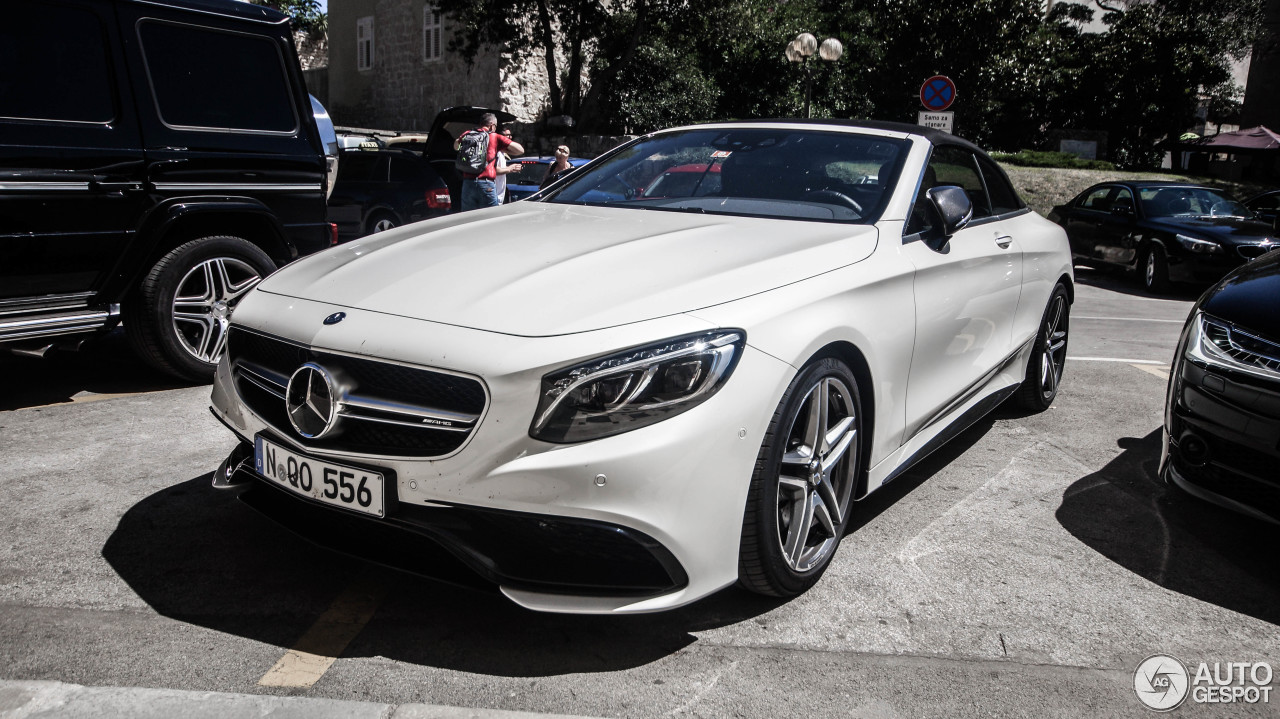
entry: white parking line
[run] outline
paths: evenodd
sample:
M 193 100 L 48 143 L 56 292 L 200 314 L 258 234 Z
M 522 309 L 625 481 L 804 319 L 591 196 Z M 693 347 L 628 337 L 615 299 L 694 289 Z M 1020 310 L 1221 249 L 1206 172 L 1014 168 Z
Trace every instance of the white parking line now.
M 1185 323 L 1185 319 L 1160 319 L 1132 317 L 1110 317 L 1096 316 L 1072 315 L 1070 319 L 1075 320 L 1117 321 L 1128 321 L 1147 322 L 1164 323 L 1181 324 Z
M 1098 357 L 1090 357 L 1068 356 L 1067 360 L 1082 361 L 1111 362 L 1132 364 L 1137 365 L 1156 365 L 1167 366 L 1167 363 L 1162 361 L 1122 358 Z
M 1131 364 L 1131 366 L 1135 368 L 1153 375 L 1165 380 L 1169 379 L 1169 370 L 1163 367 L 1158 367 L 1147 364 Z

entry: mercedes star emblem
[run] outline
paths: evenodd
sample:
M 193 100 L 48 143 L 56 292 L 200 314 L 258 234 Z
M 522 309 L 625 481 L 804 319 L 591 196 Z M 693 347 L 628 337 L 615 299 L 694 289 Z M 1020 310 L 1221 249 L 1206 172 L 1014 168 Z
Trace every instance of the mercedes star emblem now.
M 290 423 L 301 436 L 308 439 L 319 439 L 330 433 L 337 424 L 337 399 L 333 377 L 320 365 L 310 362 L 301 366 L 290 378 L 286 391 L 286 406 Z

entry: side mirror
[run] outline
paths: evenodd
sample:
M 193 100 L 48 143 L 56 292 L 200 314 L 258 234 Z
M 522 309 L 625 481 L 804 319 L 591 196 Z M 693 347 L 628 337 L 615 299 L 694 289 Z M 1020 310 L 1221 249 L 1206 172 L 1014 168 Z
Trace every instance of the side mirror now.
M 939 186 L 927 190 L 926 197 L 933 205 L 942 221 L 942 235 L 949 237 L 965 227 L 971 220 L 973 216 L 973 204 L 964 189 L 958 186 Z

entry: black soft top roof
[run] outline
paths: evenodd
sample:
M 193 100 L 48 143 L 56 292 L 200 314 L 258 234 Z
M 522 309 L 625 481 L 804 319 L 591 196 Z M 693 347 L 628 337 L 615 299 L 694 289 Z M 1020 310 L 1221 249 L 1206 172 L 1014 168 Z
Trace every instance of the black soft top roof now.
M 225 16 L 270 24 L 277 24 L 290 22 L 286 14 L 269 7 L 233 0 L 124 0 L 130 2 L 146 5 L 154 5 Z
M 956 145 L 973 150 L 986 152 L 967 140 L 949 133 L 919 125 L 898 122 L 874 120 L 828 119 L 776 118 L 764 118 L 762 119 L 741 119 L 733 122 L 752 123 L 778 123 L 823 125 L 889 131 L 922 136 L 935 145 Z

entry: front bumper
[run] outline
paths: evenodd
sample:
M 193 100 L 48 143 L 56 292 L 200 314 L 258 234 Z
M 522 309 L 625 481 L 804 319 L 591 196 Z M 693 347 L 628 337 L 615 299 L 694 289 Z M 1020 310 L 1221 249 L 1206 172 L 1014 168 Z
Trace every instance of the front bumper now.
M 227 480 L 245 486 L 244 499 L 274 518 L 315 539 L 317 534 L 302 526 L 349 525 L 355 533 L 382 537 L 359 555 L 419 573 L 438 576 L 431 566 L 387 560 L 379 550 L 407 537 L 444 547 L 455 558 L 525 608 L 559 612 L 624 613 L 664 610 L 692 602 L 735 582 L 743 511 L 757 452 L 776 404 L 795 371 L 790 365 L 748 346 L 724 388 L 701 406 L 653 425 L 608 438 L 558 446 L 528 436 L 541 377 L 549 371 L 604 352 L 710 328 L 699 320 L 678 316 L 600 332 L 549 338 L 519 338 L 342 308 L 349 315 L 342 324 L 359 330 L 349 336 L 325 327 L 315 337 L 293 339 L 338 352 L 355 352 L 374 347 L 380 358 L 472 374 L 484 381 L 490 400 L 472 436 L 453 454 L 433 459 L 358 455 L 309 447 L 252 412 L 240 398 L 227 361 L 219 366 L 212 394 L 212 412 L 246 444 L 261 433 L 302 453 L 340 463 L 373 466 L 388 475 L 387 519 L 365 519 L 282 492 L 245 466 L 237 467 Z M 338 307 L 290 298 L 288 308 L 245 301 L 237 310 L 236 320 L 265 332 L 285 336 L 288 326 L 323 327 L 321 320 Z
M 1280 523 L 1280 439 L 1280 386 L 1261 380 L 1201 366 L 1185 358 L 1180 350 L 1171 380 L 1166 411 L 1160 472 L 1164 479 L 1203 499 L 1260 519 Z

